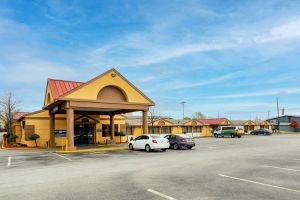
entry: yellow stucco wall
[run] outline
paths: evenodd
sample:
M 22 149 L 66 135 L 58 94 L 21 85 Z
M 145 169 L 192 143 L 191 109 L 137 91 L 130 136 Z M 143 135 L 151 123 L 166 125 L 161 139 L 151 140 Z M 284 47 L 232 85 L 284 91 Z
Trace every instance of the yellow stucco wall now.
M 143 131 L 142 126 L 134 126 L 133 129 L 133 135 L 134 137 L 138 137 L 138 136 L 142 135 L 142 129 Z
M 26 125 L 34 125 L 35 129 L 35 133 L 41 137 L 37 141 L 38 147 L 46 147 L 46 142 L 49 141 L 50 135 L 49 137 L 49 132 L 50 125 L 49 120 L 50 120 L 49 116 L 48 111 L 40 111 L 27 116 L 23 119 Z M 55 117 L 55 130 L 67 130 L 66 114 L 56 114 Z M 89 118 L 92 118 L 100 122 L 95 124 L 97 130 L 102 130 L 102 124 L 110 124 L 109 116 L 105 115 L 88 115 Z M 13 125 L 15 126 L 19 125 L 20 129 L 20 139 L 19 143 L 25 144 L 30 147 L 34 147 L 36 142 L 32 141 L 25 140 L 25 133 L 24 129 L 20 126 L 20 122 L 17 122 Z M 109 137 L 102 137 L 102 132 L 95 131 L 95 139 L 96 143 L 105 143 L 106 139 L 109 139 Z M 119 132 L 121 128 L 121 124 L 125 125 L 125 118 L 121 115 L 116 115 L 115 118 L 114 123 L 118 125 Z M 65 145 L 66 137 L 55 137 L 55 142 L 57 146 Z M 126 142 L 128 137 L 122 137 L 122 142 Z M 119 142 L 119 136 L 115 136 L 116 142 Z M 81 118 L 77 120 L 75 120 L 75 124 L 80 122 Z M 81 116 L 76 114 L 74 117 L 75 119 Z
M 94 80 L 88 84 L 64 96 L 66 98 L 86 99 L 91 100 L 97 100 L 97 96 L 100 90 L 106 86 L 110 85 L 115 86 L 122 89 L 126 94 L 129 102 L 147 103 L 150 104 L 151 102 L 146 98 L 142 95 L 133 87 L 126 81 L 117 73 L 113 71 L 112 71 L 108 73 L 107 73 L 100 77 Z M 114 77 L 110 76 L 113 72 L 117 75 Z
M 172 134 L 179 134 L 183 132 L 182 129 L 182 127 L 180 126 L 173 126 L 172 129 Z
M 46 105 L 53 101 L 53 98 L 51 92 L 50 87 L 47 83 L 46 93 L 45 94 L 44 105 Z M 48 94 L 50 98 L 48 100 Z
M 201 136 L 207 137 L 208 136 L 212 136 L 211 131 L 211 127 L 207 125 L 204 125 L 203 127 L 202 125 Z M 132 127 L 133 129 L 133 133 L 134 137 L 136 137 L 140 135 L 142 135 L 142 127 L 140 126 L 136 126 Z M 183 132 L 183 126 L 172 126 L 172 134 L 182 134 Z
M 18 122 L 14 122 L 12 128 L 13 131 L 16 135 L 17 136 L 16 141 L 18 144 L 21 140 L 22 135 L 21 128 L 21 123 L 17 121 Z
M 212 136 L 211 129 L 211 127 L 209 126 L 203 126 L 202 129 L 201 136 L 206 137 Z
M 163 126 L 171 126 L 174 124 L 166 120 L 162 119 L 160 120 L 154 121 L 153 125 L 155 126 L 159 126 L 157 125 L 162 122 L 166 125 Z

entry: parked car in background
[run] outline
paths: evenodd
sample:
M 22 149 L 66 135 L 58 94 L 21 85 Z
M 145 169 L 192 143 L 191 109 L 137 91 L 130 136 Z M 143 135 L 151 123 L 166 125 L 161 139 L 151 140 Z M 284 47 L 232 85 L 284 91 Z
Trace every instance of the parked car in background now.
M 242 134 L 244 134 L 244 130 L 243 127 L 239 126 L 219 126 L 213 133 L 214 137 L 223 137 L 228 136 L 232 138 L 239 137 L 237 138 L 241 138 Z
M 138 136 L 138 137 L 134 139 L 129 142 L 129 148 L 130 150 L 139 149 L 144 149 L 148 152 L 155 149 L 160 149 L 163 151 L 165 151 L 170 147 L 169 140 L 166 139 L 158 135 L 152 134 L 146 134 L 144 135 Z
M 172 148 L 176 150 L 183 148 L 192 149 L 195 145 L 194 139 L 191 137 L 187 135 L 183 134 L 170 134 L 165 136 L 165 138 L 169 140 L 170 146 L 170 148 Z
M 255 135 L 260 135 L 258 134 L 263 135 L 271 135 L 272 133 L 272 131 L 268 129 L 260 128 L 261 129 L 254 130 L 250 132 L 250 134 Z

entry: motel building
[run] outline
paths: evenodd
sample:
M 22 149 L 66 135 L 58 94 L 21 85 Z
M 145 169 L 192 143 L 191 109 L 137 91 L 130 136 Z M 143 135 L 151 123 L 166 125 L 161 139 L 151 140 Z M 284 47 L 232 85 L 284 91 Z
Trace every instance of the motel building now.
M 44 104 L 41 110 L 30 113 L 17 113 L 14 117 L 15 121 L 13 125 L 13 130 L 18 137 L 16 142 L 31 147 L 35 146 L 34 141 L 29 141 L 29 136 L 34 133 L 38 134 L 40 137 L 37 141 L 38 147 L 50 147 L 63 146 L 67 144 L 69 150 L 76 149 L 76 145 L 114 143 L 117 141 L 127 142 L 127 137 L 116 136 L 118 132 L 126 132 L 125 116 L 123 114 L 132 112 L 141 111 L 142 118 L 139 134 L 148 133 L 148 108 L 156 104 L 125 78 L 116 69 L 111 69 L 85 83 L 81 82 L 48 79 L 45 93 Z
M 236 126 L 243 126 L 245 131 L 245 133 L 249 133 L 254 130 L 261 128 L 272 130 L 273 127 L 271 123 L 270 123 L 266 120 L 259 121 L 247 120 L 231 120 L 232 124 Z
M 151 123 L 151 120 L 148 120 L 148 127 L 149 133 L 160 134 L 186 134 L 192 137 L 201 137 L 212 136 L 211 132 L 211 128 L 209 124 L 201 121 L 197 119 L 185 120 L 179 120 L 168 117 L 156 117 Z M 141 134 L 142 132 L 142 120 L 140 117 L 136 116 L 128 116 L 126 119 L 126 134 L 129 135 L 137 136 Z

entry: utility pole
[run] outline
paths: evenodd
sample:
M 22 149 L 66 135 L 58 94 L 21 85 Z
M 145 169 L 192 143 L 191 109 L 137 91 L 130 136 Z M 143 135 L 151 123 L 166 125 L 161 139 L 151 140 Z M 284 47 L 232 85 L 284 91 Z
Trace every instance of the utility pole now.
M 277 119 L 277 124 L 278 128 L 277 126 L 278 130 L 278 134 L 280 130 L 279 125 L 280 127 L 279 117 L 280 113 L 279 115 L 279 108 L 278 95 L 277 97 L 277 116 L 278 114 Z
M 282 110 L 281 115 L 285 115 L 285 108 L 283 106 Z
M 270 111 L 267 111 L 267 119 L 271 118 L 270 117 Z
M 181 119 L 184 119 L 185 115 L 185 107 L 184 107 L 186 102 L 183 101 L 179 104 L 182 104 L 182 109 L 183 113 L 181 114 L 183 114 L 183 118 Z

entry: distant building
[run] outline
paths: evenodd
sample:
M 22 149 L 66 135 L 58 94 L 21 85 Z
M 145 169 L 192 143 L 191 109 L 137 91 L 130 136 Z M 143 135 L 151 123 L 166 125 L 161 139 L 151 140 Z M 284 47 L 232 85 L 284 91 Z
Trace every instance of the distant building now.
M 300 116 L 284 115 L 279 117 L 279 130 L 281 131 L 296 132 L 300 132 Z M 266 120 L 275 128 L 278 126 L 278 118 L 276 117 Z M 296 125 L 295 129 L 291 124 L 294 119 Z
M 272 130 L 272 124 L 271 124 L 267 121 L 266 120 L 260 121 L 244 120 L 232 120 L 230 121 L 234 124 L 232 125 L 239 126 L 243 126 L 246 133 L 251 131 L 254 130 L 261 128 L 263 128 L 267 129 Z
M 209 124 L 212 129 L 214 130 L 215 129 L 219 126 L 224 126 L 233 125 L 233 123 L 229 120 L 226 118 L 202 118 L 204 119 L 199 119 L 200 122 L 204 123 Z
M 207 136 L 211 136 L 211 129 L 209 124 L 205 123 L 202 122 L 196 119 L 186 120 L 178 120 L 166 116 L 162 117 L 158 117 L 153 120 L 153 126 L 150 119 L 148 119 L 148 127 L 149 133 L 160 134 L 180 134 L 185 133 L 189 135 L 194 137 Z M 141 130 L 142 121 L 142 117 L 134 116 L 127 116 L 126 123 L 126 134 L 129 135 L 138 136 L 142 134 Z

